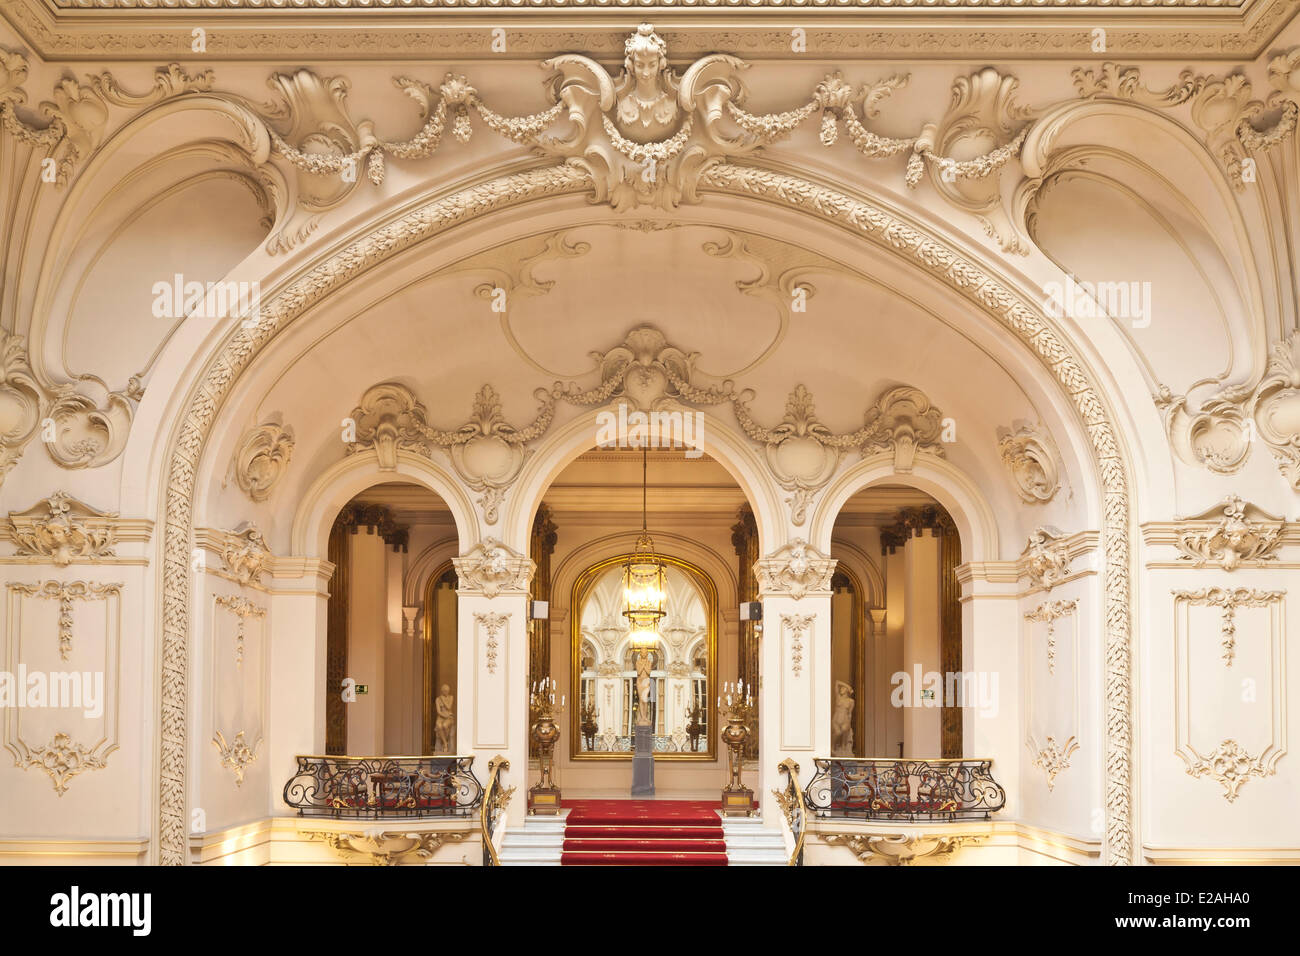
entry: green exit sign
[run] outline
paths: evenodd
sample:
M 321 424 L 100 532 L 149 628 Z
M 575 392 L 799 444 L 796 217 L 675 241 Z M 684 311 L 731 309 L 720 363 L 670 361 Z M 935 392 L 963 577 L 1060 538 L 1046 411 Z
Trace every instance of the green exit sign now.
M 358 684 L 354 687 L 357 694 L 368 694 L 368 684 Z

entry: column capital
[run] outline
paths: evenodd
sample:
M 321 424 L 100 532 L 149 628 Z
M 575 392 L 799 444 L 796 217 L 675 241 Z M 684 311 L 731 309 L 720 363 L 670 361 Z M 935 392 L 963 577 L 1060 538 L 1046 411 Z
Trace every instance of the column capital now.
M 820 553 L 803 539 L 798 538 L 755 562 L 754 570 L 758 580 L 759 597 L 787 596 L 799 601 L 806 595 L 829 595 L 831 591 L 831 580 L 837 561 Z
M 464 555 L 453 559 L 453 564 L 459 580 L 458 595 L 473 595 L 480 594 L 490 599 L 500 594 L 527 594 L 536 567 L 535 562 L 492 537 L 487 537 Z

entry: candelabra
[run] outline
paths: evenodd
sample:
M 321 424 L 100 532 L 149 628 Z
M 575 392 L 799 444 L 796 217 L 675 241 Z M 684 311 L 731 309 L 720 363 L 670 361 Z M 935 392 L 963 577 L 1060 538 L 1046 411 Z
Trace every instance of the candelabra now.
M 751 688 L 745 686 L 743 681 L 724 685 L 724 694 L 718 698 L 718 713 L 727 724 L 720 734 L 728 749 L 729 782 L 722 790 L 721 799 L 723 815 L 749 816 L 753 812 L 753 790 L 743 785 L 742 776 L 745 744 L 750 734 L 750 728 L 756 716 L 756 710 Z
M 529 812 L 536 815 L 557 815 L 560 809 L 561 790 L 555 785 L 553 778 L 554 749 L 561 733 L 554 720 L 564 709 L 565 697 L 561 696 L 557 705 L 553 681 L 548 677 L 533 687 L 530 696 L 530 710 L 534 716 L 531 732 L 531 736 L 538 758 L 540 777 L 538 783 L 529 788 Z

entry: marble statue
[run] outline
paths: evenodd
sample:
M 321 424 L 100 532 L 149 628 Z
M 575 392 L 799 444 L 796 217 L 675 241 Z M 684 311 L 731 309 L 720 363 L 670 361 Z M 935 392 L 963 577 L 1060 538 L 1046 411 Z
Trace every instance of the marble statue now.
M 455 753 L 455 721 L 454 698 L 447 683 L 443 683 L 440 689 L 440 694 L 435 700 L 436 717 L 435 722 L 435 750 L 438 755 L 451 755 Z
M 635 660 L 637 697 L 638 701 L 637 720 L 637 725 L 648 725 L 650 721 L 650 707 L 652 687 L 651 671 L 654 658 L 648 653 L 643 651 L 636 656 Z
M 854 748 L 854 736 L 852 724 L 852 717 L 855 704 L 853 688 L 847 682 L 836 680 L 836 697 L 834 703 L 832 718 L 832 757 L 852 757 Z

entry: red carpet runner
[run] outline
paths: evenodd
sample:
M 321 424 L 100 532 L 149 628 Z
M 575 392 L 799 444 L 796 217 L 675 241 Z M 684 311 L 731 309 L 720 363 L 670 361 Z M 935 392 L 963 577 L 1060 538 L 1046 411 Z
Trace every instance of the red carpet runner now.
M 576 800 L 565 802 L 569 809 L 560 865 L 689 866 L 727 866 L 726 847 L 719 814 L 714 803 L 705 801 L 641 800 Z

